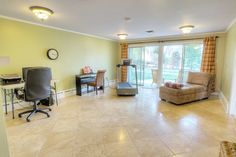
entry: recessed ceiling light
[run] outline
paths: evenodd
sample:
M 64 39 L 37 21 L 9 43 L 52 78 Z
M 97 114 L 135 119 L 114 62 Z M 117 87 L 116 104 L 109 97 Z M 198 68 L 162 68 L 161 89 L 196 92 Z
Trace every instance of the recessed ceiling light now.
M 29 8 L 39 19 L 44 20 L 48 19 L 48 17 L 54 13 L 52 10 L 44 7 L 38 6 L 32 6 Z
M 146 33 L 154 33 L 154 30 L 147 30 Z
M 178 28 L 181 29 L 184 34 L 187 34 L 191 32 L 194 27 L 193 25 L 184 25 L 186 26 L 182 26 Z
M 127 38 L 128 34 L 124 33 L 120 33 L 122 34 L 117 34 L 117 35 L 120 39 L 121 40 L 125 40 Z

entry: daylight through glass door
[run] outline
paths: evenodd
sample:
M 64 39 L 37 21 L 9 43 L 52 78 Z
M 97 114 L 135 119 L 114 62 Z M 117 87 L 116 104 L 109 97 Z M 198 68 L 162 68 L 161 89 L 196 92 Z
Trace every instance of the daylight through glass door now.
M 138 84 L 142 86 L 149 86 L 156 82 L 155 78 L 156 79 L 158 78 L 156 73 L 153 73 L 153 71 L 157 71 L 158 69 L 158 62 L 159 50 L 159 46 L 148 46 L 144 47 L 133 47 L 129 48 L 129 58 L 132 59 L 132 63 L 137 65 L 138 77 Z M 129 70 L 129 76 L 128 74 L 129 82 L 130 82 L 134 84 L 135 83 L 134 70 L 130 69 Z
M 133 46 L 129 47 L 129 59 L 131 59 L 133 64 L 137 64 L 138 78 L 138 85 L 149 87 L 158 86 L 165 82 L 169 81 L 174 82 L 180 82 L 178 83 L 186 82 L 187 76 L 189 71 L 200 71 L 201 62 L 202 58 L 203 45 L 201 41 L 190 43 L 167 44 L 148 46 Z M 135 77 L 133 69 L 128 69 L 128 81 L 135 85 Z

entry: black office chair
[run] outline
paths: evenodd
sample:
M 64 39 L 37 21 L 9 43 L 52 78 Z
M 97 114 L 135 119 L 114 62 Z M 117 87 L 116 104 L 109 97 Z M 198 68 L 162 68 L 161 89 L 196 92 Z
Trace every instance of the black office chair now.
M 30 113 L 29 114 L 26 119 L 28 123 L 29 121 L 30 123 L 30 119 L 33 114 L 38 113 L 36 112 L 42 113 L 47 115 L 47 117 L 51 117 L 50 116 L 47 112 L 43 111 L 44 110 L 46 109 L 50 111 L 52 110 L 50 108 L 40 109 L 38 107 L 37 101 L 38 102 L 43 99 L 49 98 L 50 96 L 51 88 L 50 84 L 52 77 L 50 68 L 45 67 L 42 67 L 38 68 L 25 68 L 23 74 L 25 78 L 24 98 L 25 101 L 29 102 L 33 102 L 33 109 L 28 111 L 23 112 L 18 115 L 20 117 L 22 117 L 23 113 L 24 114 Z

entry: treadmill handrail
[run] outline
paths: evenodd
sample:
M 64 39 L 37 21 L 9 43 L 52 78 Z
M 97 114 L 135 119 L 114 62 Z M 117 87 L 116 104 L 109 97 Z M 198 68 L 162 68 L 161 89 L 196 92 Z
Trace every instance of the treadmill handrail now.
M 117 64 L 116 67 L 126 66 L 130 66 L 134 68 L 137 66 L 134 64 L 127 65 L 123 64 Z
M 138 94 L 138 83 L 137 70 L 137 66 L 134 64 L 125 65 L 123 64 L 117 64 L 116 67 L 116 72 L 117 78 L 116 79 L 116 83 L 121 83 L 124 81 L 119 81 L 120 75 L 120 73 L 118 69 L 123 66 L 127 66 L 125 67 L 129 66 L 133 67 L 135 70 L 135 75 L 136 89 L 137 92 L 135 93 Z

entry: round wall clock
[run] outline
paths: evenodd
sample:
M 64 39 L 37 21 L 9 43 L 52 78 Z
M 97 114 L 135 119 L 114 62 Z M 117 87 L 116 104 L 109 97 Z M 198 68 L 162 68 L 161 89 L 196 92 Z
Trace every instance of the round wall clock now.
M 47 52 L 47 57 L 52 60 L 56 60 L 59 56 L 59 54 L 57 50 L 55 49 L 49 49 Z

